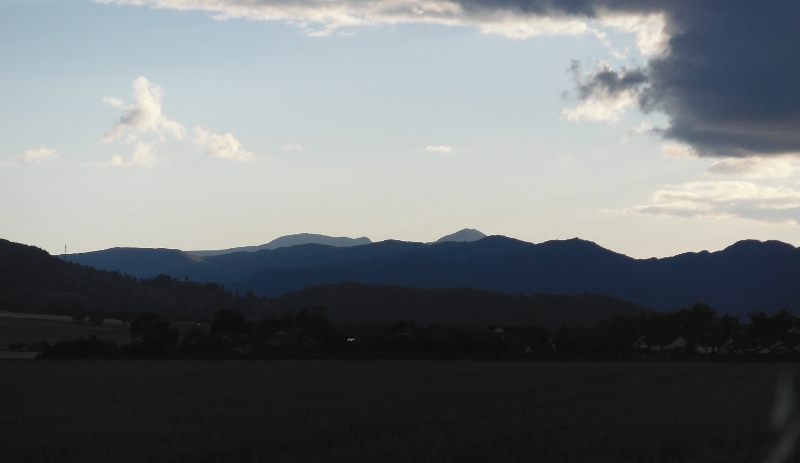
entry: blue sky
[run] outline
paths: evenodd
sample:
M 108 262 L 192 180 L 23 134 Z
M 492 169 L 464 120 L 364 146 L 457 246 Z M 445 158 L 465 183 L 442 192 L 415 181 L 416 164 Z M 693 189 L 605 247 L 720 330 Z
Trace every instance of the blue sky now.
M 88 251 L 118 246 L 214 249 L 265 243 L 281 235 L 305 232 L 342 236 L 429 241 L 465 227 L 535 242 L 580 237 L 634 257 L 668 256 L 682 252 L 721 249 L 740 239 L 777 239 L 799 245 L 800 193 L 795 129 L 780 122 L 799 113 L 792 99 L 781 117 L 742 116 L 720 129 L 719 116 L 664 97 L 648 107 L 649 89 L 675 88 L 663 83 L 668 58 L 689 54 L 675 38 L 681 30 L 669 14 L 640 7 L 598 15 L 557 10 L 534 13 L 436 1 L 373 2 L 381 8 L 365 9 L 363 1 L 308 2 L 255 0 L 29 1 L 0 1 L 0 237 L 41 247 L 52 253 Z M 691 94 L 719 98 L 718 91 L 694 86 Z M 729 81 L 738 85 L 735 62 Z

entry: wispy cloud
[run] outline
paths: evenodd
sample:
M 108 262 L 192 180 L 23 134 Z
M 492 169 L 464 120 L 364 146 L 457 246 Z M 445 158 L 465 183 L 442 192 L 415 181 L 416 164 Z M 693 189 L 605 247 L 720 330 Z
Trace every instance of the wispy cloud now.
M 730 158 L 718 161 L 711 165 L 707 170 L 708 174 L 722 176 L 734 176 L 748 178 L 773 178 L 790 177 L 800 172 L 800 156 L 795 155 L 791 156 L 763 157 L 758 156 L 743 158 Z
M 661 149 L 662 155 L 666 158 L 687 160 L 690 159 L 698 159 L 699 156 L 696 150 L 691 146 L 680 143 L 670 143 L 662 146 Z
M 152 83 L 144 77 L 139 77 L 133 83 L 135 104 L 127 105 L 120 99 L 106 97 L 103 101 L 107 104 L 125 111 L 110 131 L 104 134 L 104 140 L 108 142 L 122 141 L 128 143 L 137 142 L 130 161 L 125 161 L 120 155 L 115 155 L 107 162 L 86 164 L 98 167 L 125 167 L 129 166 L 154 167 L 161 164 L 155 152 L 168 139 L 190 143 L 209 156 L 236 161 L 248 161 L 256 157 L 253 153 L 243 150 L 239 141 L 231 133 L 216 134 L 207 129 L 199 127 L 194 128 L 189 136 L 184 125 L 165 116 L 162 110 L 162 101 L 163 93 L 161 87 Z
M 126 167 L 130 163 L 126 163 L 123 158 L 119 155 L 113 155 L 108 161 L 104 162 L 90 162 L 82 164 L 83 166 L 90 167 L 104 168 L 115 167 Z
M 138 141 L 131 157 L 130 161 L 126 161 L 121 155 L 113 155 L 107 162 L 94 162 L 84 163 L 82 166 L 103 168 L 126 167 L 134 166 L 151 168 L 158 166 L 161 162 L 153 153 L 153 148 L 151 144 L 142 141 Z
M 758 185 L 748 181 L 729 181 L 707 182 L 698 181 L 677 185 L 668 185 L 652 194 L 647 204 L 616 211 L 629 214 L 720 220 L 738 218 L 770 223 L 789 223 L 796 224 L 800 218 L 800 192 L 784 186 L 771 187 Z
M 329 36 L 339 29 L 353 27 L 418 23 L 477 27 L 483 34 L 498 34 L 509 38 L 520 39 L 545 35 L 580 35 L 594 32 L 586 19 L 561 15 L 549 15 L 526 13 L 520 8 L 493 5 L 467 4 L 450 0 L 378 0 L 370 1 L 348 0 L 190 0 L 95 0 L 99 3 L 113 3 L 183 11 L 192 10 L 211 12 L 215 20 L 225 20 L 237 18 L 252 20 L 279 21 L 296 25 L 305 30 L 308 35 L 319 37 Z
M 283 145 L 283 149 L 284 151 L 293 152 L 301 152 L 303 149 L 301 145 L 297 144 L 289 143 L 287 143 Z
M 649 121 L 642 121 L 639 125 L 628 130 L 621 140 L 621 143 L 625 144 L 632 138 L 644 135 L 644 136 L 658 134 L 663 130 L 657 127 L 653 126 Z
M 439 153 L 448 154 L 452 152 L 452 148 L 450 146 L 440 145 L 429 145 L 424 148 L 424 151 L 430 152 L 434 152 Z
M 56 159 L 59 155 L 55 150 L 42 146 L 37 149 L 32 149 L 25 152 L 22 159 L 25 163 L 38 164 L 48 160 Z

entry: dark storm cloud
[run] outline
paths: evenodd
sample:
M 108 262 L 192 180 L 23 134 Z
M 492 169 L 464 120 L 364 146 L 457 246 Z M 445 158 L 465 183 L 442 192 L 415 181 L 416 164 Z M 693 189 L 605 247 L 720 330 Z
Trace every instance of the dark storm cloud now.
M 645 112 L 656 110 L 665 112 L 671 124 L 664 132 L 664 137 L 692 144 L 702 156 L 744 156 L 756 153 L 768 154 L 800 152 L 800 2 L 781 0 L 763 2 L 704 0 L 679 1 L 549 0 L 506 0 L 494 1 L 466 0 L 462 3 L 470 10 L 506 8 L 524 13 L 576 16 L 595 18 L 614 13 L 642 14 L 663 13 L 666 23 L 666 31 L 670 36 L 668 54 L 651 58 L 645 69 L 615 71 L 607 69 L 590 74 L 579 83 L 578 92 L 582 99 L 590 98 L 595 92 L 617 93 L 622 90 L 641 86 L 640 105 Z
M 578 97 L 582 100 L 587 100 L 598 95 L 610 96 L 613 97 L 628 91 L 638 91 L 642 85 L 648 83 L 649 79 L 644 70 L 638 68 L 630 70 L 623 68 L 619 71 L 615 71 L 606 65 L 599 67 L 596 71 L 584 75 L 580 62 L 576 60 L 572 60 L 569 70 L 572 73 L 577 85 Z M 646 105 L 646 102 L 642 102 L 641 105 Z

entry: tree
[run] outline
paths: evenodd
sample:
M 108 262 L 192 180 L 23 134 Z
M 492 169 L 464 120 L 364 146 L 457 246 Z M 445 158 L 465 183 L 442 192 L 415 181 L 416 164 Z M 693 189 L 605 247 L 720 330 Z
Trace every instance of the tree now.
M 164 274 L 160 274 L 153 279 L 153 283 L 157 285 L 162 287 L 171 285 L 173 281 L 172 277 L 168 275 Z
M 100 310 L 93 310 L 88 314 L 89 322 L 94 325 L 101 326 L 106 318 L 106 314 Z
M 676 314 L 682 326 L 682 334 L 691 338 L 695 338 L 703 334 L 713 332 L 718 319 L 717 314 L 708 304 L 702 303 L 696 303 L 689 309 L 683 308 Z
M 161 321 L 157 314 L 150 312 L 145 312 L 131 322 L 130 331 L 132 339 L 144 347 L 150 353 L 164 353 L 174 348 L 175 344 L 178 340 L 178 332 L 165 321 Z
M 248 334 L 251 332 L 251 328 L 248 322 L 236 311 L 223 309 L 218 311 L 215 315 L 211 327 L 212 331 L 219 333 L 244 334 Z
M 750 330 L 752 334 L 770 336 L 783 333 L 792 327 L 796 320 L 792 313 L 784 309 L 770 316 L 761 310 L 753 313 L 748 313 L 751 323 Z

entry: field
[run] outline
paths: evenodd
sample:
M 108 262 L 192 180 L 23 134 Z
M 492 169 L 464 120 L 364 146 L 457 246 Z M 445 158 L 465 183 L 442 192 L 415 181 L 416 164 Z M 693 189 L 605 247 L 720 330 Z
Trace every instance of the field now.
M 762 462 L 779 437 L 768 426 L 777 378 L 791 367 L 777 364 L 468 362 L 335 360 L 329 361 L 0 361 L 0 427 L 3 439 L 0 461 L 123 462 L 238 461 L 306 462 Z
M 103 340 L 113 341 L 121 344 L 130 342 L 130 330 L 123 326 L 99 326 L 87 324 L 79 324 L 67 321 L 32 319 L 34 318 L 14 318 L 0 317 L 0 351 L 5 350 L 9 344 L 19 343 L 32 344 L 44 341 L 54 343 L 59 340 L 67 340 L 76 339 L 82 336 L 87 338 L 94 335 Z

